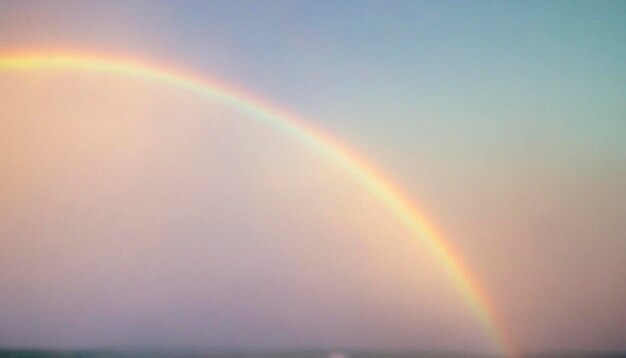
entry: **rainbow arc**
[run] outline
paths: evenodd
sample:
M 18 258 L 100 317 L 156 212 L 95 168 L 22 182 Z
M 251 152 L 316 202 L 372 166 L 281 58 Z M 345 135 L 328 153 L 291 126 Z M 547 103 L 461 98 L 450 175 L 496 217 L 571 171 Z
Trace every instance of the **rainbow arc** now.
M 511 357 L 516 356 L 514 347 L 501 322 L 496 319 L 496 314 L 486 292 L 460 257 L 426 218 L 386 176 L 374 168 L 364 159 L 331 136 L 314 127 L 308 122 L 219 82 L 173 69 L 157 66 L 131 59 L 106 56 L 102 57 L 71 53 L 54 53 L 15 53 L 0 55 L 0 72 L 39 71 L 55 71 L 63 70 L 97 72 L 138 78 L 187 91 L 230 105 L 299 140 L 352 174 L 359 183 L 386 206 L 389 211 L 409 229 L 411 233 L 445 269 L 455 286 L 469 306 L 485 332 L 489 335 L 501 353 Z

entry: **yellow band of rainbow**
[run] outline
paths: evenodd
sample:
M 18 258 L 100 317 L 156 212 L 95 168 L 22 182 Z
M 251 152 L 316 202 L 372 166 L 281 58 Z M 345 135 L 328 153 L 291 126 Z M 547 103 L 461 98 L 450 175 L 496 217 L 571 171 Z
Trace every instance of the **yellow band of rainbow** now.
M 441 263 L 485 330 L 502 354 L 511 357 L 516 355 L 513 346 L 504 331 L 503 326 L 498 324 L 495 313 L 486 293 L 460 258 L 445 241 L 437 231 L 385 176 L 369 165 L 365 160 L 330 136 L 313 127 L 307 122 L 266 103 L 260 101 L 216 81 L 208 80 L 198 76 L 129 59 L 106 56 L 102 57 L 68 53 L 27 53 L 0 54 L 0 71 L 66 70 L 98 72 L 139 78 L 186 90 L 230 105 L 298 139 L 352 174 L 369 192 L 380 200 L 410 231 L 415 238 Z

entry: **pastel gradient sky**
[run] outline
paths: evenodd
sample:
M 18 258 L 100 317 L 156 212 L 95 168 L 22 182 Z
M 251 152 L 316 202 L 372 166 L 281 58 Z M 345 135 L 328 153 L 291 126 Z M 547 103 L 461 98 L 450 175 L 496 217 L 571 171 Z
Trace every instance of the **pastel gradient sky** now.
M 66 51 L 97 55 L 121 55 L 184 69 L 218 79 L 310 121 L 361 154 L 384 173 L 430 218 L 485 286 L 503 323 L 522 350 L 626 350 L 626 1 L 475 2 L 447 1 L 0 1 L 0 53 L 27 51 Z M 0 346 L 20 347 L 185 346 L 269 348 L 347 347 L 397 349 L 465 349 L 491 351 L 491 343 L 440 266 L 351 176 L 296 141 L 225 105 L 138 79 L 67 71 L 56 73 L 2 73 L 0 82 L 0 293 Z

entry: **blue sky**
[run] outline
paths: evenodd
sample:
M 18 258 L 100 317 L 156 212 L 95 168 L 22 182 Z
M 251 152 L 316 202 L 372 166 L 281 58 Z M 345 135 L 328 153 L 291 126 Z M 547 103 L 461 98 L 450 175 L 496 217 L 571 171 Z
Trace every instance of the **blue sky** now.
M 624 349 L 619 329 L 626 324 L 626 311 L 618 304 L 626 294 L 624 277 L 626 207 L 623 200 L 626 189 L 626 1 L 476 1 L 61 1 L 0 1 L 0 51 L 27 50 L 66 50 L 97 54 L 120 54 L 170 65 L 216 78 L 315 123 L 366 157 L 391 178 L 407 195 L 421 204 L 486 283 L 523 346 L 533 349 Z M 335 342 L 365 346 L 369 335 L 342 336 Z M 428 326 L 438 319 L 421 317 L 397 325 L 403 327 Z M 379 341 L 381 345 L 411 347 L 410 334 L 402 338 Z M 277 162 L 282 155 L 268 145 L 263 163 Z M 207 112 L 194 104 L 186 115 L 195 118 Z M 241 156 L 256 152 L 241 139 Z M 295 341 L 324 344 L 323 338 L 308 340 L 305 333 Z M 454 341 L 452 348 L 466 347 L 471 338 Z M 250 133 L 248 143 L 270 143 Z M 19 342 L 20 338 L 10 337 L 5 342 Z M 427 341 L 416 348 L 428 348 Z

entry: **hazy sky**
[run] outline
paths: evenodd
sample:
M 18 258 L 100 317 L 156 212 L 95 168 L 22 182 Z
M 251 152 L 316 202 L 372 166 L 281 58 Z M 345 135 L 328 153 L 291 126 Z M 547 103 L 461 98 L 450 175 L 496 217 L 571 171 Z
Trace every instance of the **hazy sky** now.
M 213 77 L 308 119 L 366 157 L 381 170 L 432 220 L 485 286 L 503 323 L 522 349 L 626 349 L 626 1 L 477 2 L 218 1 L 0 1 L 0 53 L 18 50 L 63 50 L 98 55 L 117 54 L 171 65 Z M 0 345 L 82 347 L 105 346 L 201 346 L 277 348 L 330 347 L 491 350 L 491 342 L 443 270 L 386 210 L 347 173 L 297 141 L 225 105 L 141 80 L 73 72 L 0 75 Z

